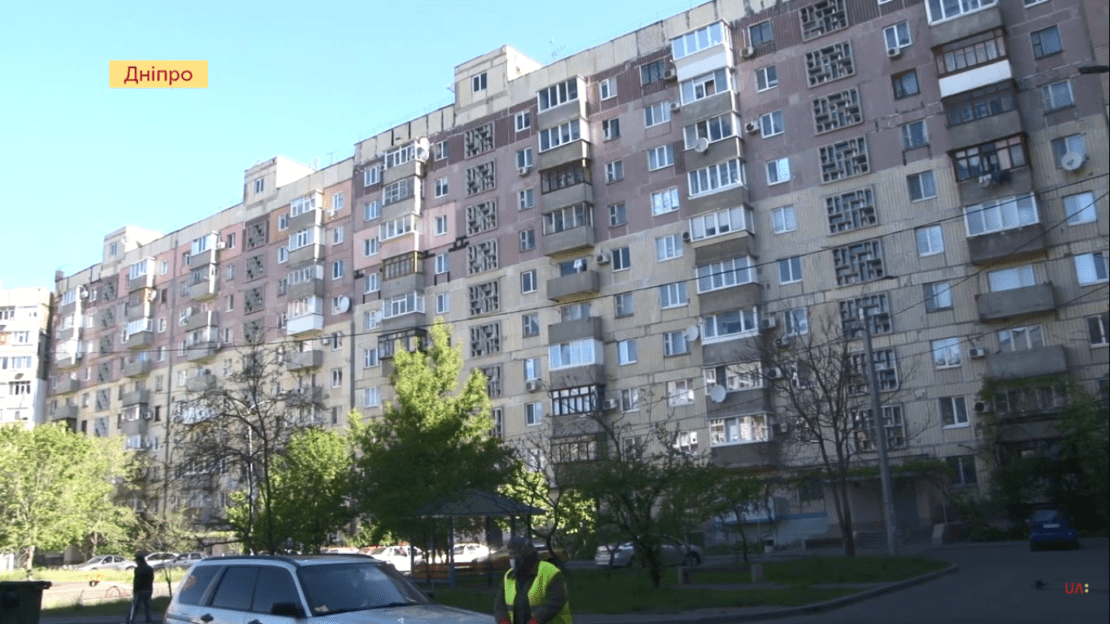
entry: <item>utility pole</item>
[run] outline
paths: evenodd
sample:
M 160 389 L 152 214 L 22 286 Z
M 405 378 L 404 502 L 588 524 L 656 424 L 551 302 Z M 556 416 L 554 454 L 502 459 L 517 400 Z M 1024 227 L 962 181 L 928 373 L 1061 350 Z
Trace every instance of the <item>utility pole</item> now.
M 892 556 L 896 555 L 895 532 L 895 517 L 890 470 L 888 457 L 887 440 L 879 396 L 878 381 L 873 358 L 871 333 L 867 309 L 860 306 L 858 315 L 863 328 L 869 390 L 872 406 L 872 415 L 873 431 L 878 449 L 882 502 L 886 532 L 888 555 Z

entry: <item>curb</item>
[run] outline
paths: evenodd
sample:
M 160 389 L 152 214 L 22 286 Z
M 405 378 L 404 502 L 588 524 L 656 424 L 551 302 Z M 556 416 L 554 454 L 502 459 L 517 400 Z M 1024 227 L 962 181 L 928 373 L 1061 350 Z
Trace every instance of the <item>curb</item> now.
M 683 622 L 683 624 L 731 624 L 735 622 L 759 621 L 826 612 L 875 597 L 929 581 L 944 575 L 958 571 L 958 565 L 952 563 L 949 567 L 922 575 L 843 597 L 799 607 L 790 607 L 770 609 L 756 612 L 722 615 L 696 616 L 689 612 L 663 615 L 659 616 L 661 623 L 666 616 L 670 618 L 668 622 Z M 602 618 L 607 616 L 599 614 L 583 614 L 581 615 Z M 625 614 L 609 614 L 618 617 Z

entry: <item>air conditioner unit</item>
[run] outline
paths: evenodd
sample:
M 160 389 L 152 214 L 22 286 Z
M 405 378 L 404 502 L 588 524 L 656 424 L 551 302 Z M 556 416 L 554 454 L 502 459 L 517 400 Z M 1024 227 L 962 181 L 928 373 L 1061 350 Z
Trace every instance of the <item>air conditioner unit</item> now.
M 542 386 L 541 380 L 537 379 L 531 379 L 526 381 L 525 387 L 528 392 L 535 392 L 540 390 Z
M 760 127 L 759 122 L 755 121 L 750 121 L 745 124 L 745 129 L 749 134 L 753 134 L 759 131 Z
M 673 112 L 677 112 L 681 109 L 681 105 L 680 101 L 675 100 L 677 101 L 672 101 L 670 104 L 670 110 Z
M 217 250 L 222 250 L 226 248 L 226 242 L 224 241 L 219 241 L 216 246 Z
M 693 147 L 694 151 L 700 153 L 704 153 L 708 151 L 709 145 L 709 140 L 704 137 L 699 137 Z
M 673 80 L 677 79 L 677 71 L 673 68 L 668 68 L 665 72 L 663 76 L 664 80 Z
M 691 233 L 688 231 L 684 231 L 682 234 L 682 240 L 685 242 L 690 242 L 692 239 Z
M 145 420 L 149 420 L 152 418 L 152 414 L 150 410 L 144 410 L 142 413 L 142 418 Z
M 902 52 L 901 53 L 901 48 L 895 48 L 891 48 L 887 49 L 887 56 L 892 59 L 896 59 L 900 57 Z
M 618 399 L 606 399 L 603 404 L 604 409 L 609 411 L 617 409 L 619 407 L 620 403 Z
M 321 344 L 326 346 L 331 344 L 331 337 L 329 336 L 325 336 L 321 338 Z
M 776 318 L 772 316 L 768 316 L 761 319 L 760 324 L 761 329 L 773 329 L 777 326 L 777 322 Z
M 521 176 L 525 176 L 530 172 L 531 168 L 530 166 L 521 166 L 523 167 L 519 167 L 518 171 Z
M 1069 151 L 1062 156 L 1060 160 L 1060 166 L 1067 171 L 1072 172 L 1078 171 L 1085 163 L 1087 159 L 1087 155 L 1083 152 Z
M 790 336 L 784 336 L 775 339 L 775 345 L 779 348 L 787 348 L 792 345 L 793 338 Z
M 765 378 L 770 379 L 780 379 L 784 378 L 784 374 L 781 368 L 777 367 L 771 367 L 766 370 Z
M 611 260 L 610 254 L 607 252 L 599 252 L 596 257 L 596 262 L 600 265 L 604 265 L 608 264 Z
M 975 402 L 973 408 L 976 413 L 982 413 L 987 411 L 987 403 L 980 401 Z
M 78 289 L 78 295 L 80 299 L 85 300 L 89 298 L 89 290 L 83 287 Z
M 969 357 L 973 359 L 980 359 L 986 357 L 986 349 L 978 347 L 969 349 Z
M 990 186 L 994 183 L 994 176 L 990 174 L 984 174 L 979 176 L 978 181 L 978 186 L 981 188 L 986 188 Z
M 741 51 L 741 57 L 744 59 L 749 59 L 755 57 L 755 48 L 752 46 L 745 46 Z

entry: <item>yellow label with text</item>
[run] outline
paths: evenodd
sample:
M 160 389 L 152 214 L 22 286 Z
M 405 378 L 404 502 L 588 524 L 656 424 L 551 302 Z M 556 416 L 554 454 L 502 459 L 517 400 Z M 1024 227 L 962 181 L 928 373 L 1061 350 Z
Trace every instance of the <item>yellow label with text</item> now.
M 208 88 L 208 61 L 109 61 L 109 88 Z

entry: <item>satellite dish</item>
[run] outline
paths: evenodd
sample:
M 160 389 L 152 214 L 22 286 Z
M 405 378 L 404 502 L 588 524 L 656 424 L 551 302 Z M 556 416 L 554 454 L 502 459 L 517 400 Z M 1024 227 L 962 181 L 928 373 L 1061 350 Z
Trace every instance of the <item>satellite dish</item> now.
M 715 385 L 709 392 L 709 398 L 716 403 L 722 403 L 726 397 L 727 393 L 726 389 L 720 385 Z
M 705 153 L 709 147 L 709 143 L 708 139 L 704 137 L 697 138 L 697 140 L 693 149 L 699 153 Z
M 684 330 L 684 336 L 688 342 L 692 342 L 698 339 L 699 335 L 699 329 L 697 325 L 691 325 Z
M 1086 160 L 1086 154 L 1076 151 L 1069 151 L 1062 156 L 1061 159 L 1060 164 L 1063 169 L 1074 172 L 1075 171 L 1082 167 Z
M 349 297 L 341 296 L 338 301 L 338 306 L 337 308 L 338 312 L 343 313 L 347 312 L 349 310 L 351 301 L 350 301 Z

